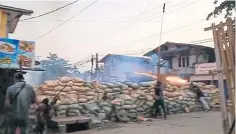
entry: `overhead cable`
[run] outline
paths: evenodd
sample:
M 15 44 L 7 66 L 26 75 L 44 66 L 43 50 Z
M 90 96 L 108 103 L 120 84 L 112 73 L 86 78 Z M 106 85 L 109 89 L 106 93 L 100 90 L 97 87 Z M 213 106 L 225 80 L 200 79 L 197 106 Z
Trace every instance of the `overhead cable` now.
M 80 0 L 75 0 L 77 1 L 72 2 L 60 7 L 48 12 L 35 16 L 27 18 L 20 20 L 18 21 L 23 21 L 30 20 L 44 16 L 48 15 L 55 12 L 65 8 L 78 2 Z
M 68 22 L 72 19 L 74 18 L 87 9 L 97 2 L 97 0 L 96 0 L 87 6 L 82 10 L 75 15 L 64 21 L 64 22 L 50 30 L 37 38 L 34 40 L 37 40 L 47 35 L 52 32 L 58 28 L 62 26 Z

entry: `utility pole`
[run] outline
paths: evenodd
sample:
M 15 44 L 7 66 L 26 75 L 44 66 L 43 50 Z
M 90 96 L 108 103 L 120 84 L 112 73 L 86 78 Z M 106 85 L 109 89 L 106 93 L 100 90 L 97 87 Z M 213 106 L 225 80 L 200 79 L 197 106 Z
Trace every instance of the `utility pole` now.
M 160 49 L 161 45 L 162 33 L 163 24 L 164 18 L 165 8 L 165 4 L 164 2 L 163 8 L 162 19 L 160 32 L 159 45 L 157 49 L 157 57 L 158 55 L 157 59 L 158 57 L 157 64 L 157 80 L 161 81 L 159 80 L 161 80 L 160 75 L 160 51 L 161 53 Z
M 95 61 L 96 63 L 95 68 L 96 74 L 96 78 L 98 78 L 98 53 L 96 53 Z
M 91 61 L 91 82 L 93 79 L 93 66 L 94 58 L 92 54 Z

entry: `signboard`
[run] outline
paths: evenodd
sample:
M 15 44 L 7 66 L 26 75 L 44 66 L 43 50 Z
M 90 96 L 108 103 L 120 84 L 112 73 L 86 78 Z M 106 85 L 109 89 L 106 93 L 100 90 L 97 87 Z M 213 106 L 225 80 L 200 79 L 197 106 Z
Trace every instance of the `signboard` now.
M 196 64 L 195 67 L 195 74 L 209 74 L 209 71 L 213 69 L 214 69 L 218 68 L 216 67 L 216 63 L 204 63 L 202 64 Z
M 35 43 L 30 41 L 23 41 L 12 39 L 4 38 L 0 38 L 0 68 L 19 68 L 19 61 L 23 62 L 22 63 L 22 67 L 25 68 L 30 68 L 34 67 L 35 59 L 34 60 L 35 54 Z

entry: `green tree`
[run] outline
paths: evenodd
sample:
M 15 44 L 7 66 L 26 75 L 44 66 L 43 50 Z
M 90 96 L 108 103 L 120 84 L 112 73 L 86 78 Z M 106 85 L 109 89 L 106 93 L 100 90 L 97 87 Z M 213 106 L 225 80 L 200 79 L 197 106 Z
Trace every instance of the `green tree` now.
M 215 0 L 214 3 L 216 5 L 217 5 L 214 10 L 213 12 L 212 10 L 212 12 L 208 14 L 207 19 L 208 20 L 212 17 L 216 17 L 221 14 L 225 11 L 225 16 L 224 16 L 225 18 L 230 17 L 231 17 L 233 12 L 235 9 L 235 1 L 233 0 L 226 0 L 222 2 L 218 5 L 219 1 L 218 3 L 218 0 Z

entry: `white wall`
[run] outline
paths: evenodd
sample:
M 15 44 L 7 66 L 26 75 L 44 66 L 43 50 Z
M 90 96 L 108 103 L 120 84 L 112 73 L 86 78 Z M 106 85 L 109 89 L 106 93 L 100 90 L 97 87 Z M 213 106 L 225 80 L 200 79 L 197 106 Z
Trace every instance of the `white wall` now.
M 173 58 L 172 59 L 172 65 L 173 69 L 175 69 L 179 70 L 178 73 L 179 74 L 194 74 L 195 69 L 193 68 L 188 68 L 190 67 L 194 67 L 191 65 L 196 62 L 196 55 L 193 55 L 189 56 L 189 66 L 189 67 L 180 67 L 178 65 L 178 58 L 177 57 Z
M 174 58 L 172 58 L 172 65 L 173 69 L 179 69 L 183 67 L 179 67 L 178 64 L 178 58 L 176 57 Z M 196 55 L 192 55 L 190 56 L 189 57 L 189 66 L 192 67 L 192 64 L 196 62 Z

